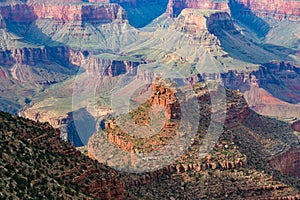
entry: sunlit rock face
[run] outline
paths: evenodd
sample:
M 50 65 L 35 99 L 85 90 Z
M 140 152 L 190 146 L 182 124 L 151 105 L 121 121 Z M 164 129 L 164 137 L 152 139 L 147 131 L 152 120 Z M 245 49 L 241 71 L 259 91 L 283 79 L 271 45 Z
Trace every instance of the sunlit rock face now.
M 0 14 L 4 19 L 16 22 L 31 22 L 37 19 L 50 19 L 63 22 L 70 21 L 87 21 L 92 22 L 92 21 L 105 23 L 110 22 L 117 19 L 125 19 L 126 16 L 119 4 L 90 4 L 79 1 L 77 2 L 58 2 L 30 1 L 26 4 L 24 3 L 20 3 L 12 4 L 4 3 L 0 4 Z
M 263 0 L 232 0 L 231 3 L 239 6 L 240 11 L 245 13 L 246 14 L 250 12 L 252 12 L 256 15 L 260 17 L 266 17 L 268 16 L 273 17 L 277 19 L 286 19 L 286 18 L 294 20 L 298 18 L 299 20 L 300 12 L 300 1 L 294 0 L 284 1 L 286 0 L 275 0 L 271 1 Z

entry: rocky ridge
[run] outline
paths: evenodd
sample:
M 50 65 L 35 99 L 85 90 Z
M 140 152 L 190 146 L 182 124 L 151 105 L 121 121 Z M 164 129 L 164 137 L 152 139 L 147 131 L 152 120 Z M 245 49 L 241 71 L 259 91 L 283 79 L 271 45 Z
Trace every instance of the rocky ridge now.
M 14 192 L 5 192 L 0 194 L 1 196 L 6 195 L 12 196 L 22 194 L 28 198 L 33 197 L 45 198 L 44 192 L 36 193 L 32 193 L 32 186 L 34 190 L 47 191 L 47 189 L 65 186 L 69 188 L 64 191 L 58 192 L 52 192 L 51 196 L 61 195 L 68 199 L 71 198 L 69 194 L 85 198 L 89 198 L 93 197 L 99 199 L 122 199 L 124 192 L 124 185 L 117 177 L 116 172 L 104 166 L 89 159 L 77 150 L 69 143 L 61 140 L 59 130 L 53 128 L 47 123 L 41 123 L 18 117 L 12 116 L 9 114 L 1 112 L 0 115 L 1 128 L 0 132 L 2 137 L 1 144 L 4 148 L 1 152 L 1 174 L 5 174 L 2 178 L 0 183 L 1 187 L 1 191 L 7 186 L 3 185 L 10 177 L 15 176 L 19 177 L 16 185 L 11 185 L 12 188 L 16 188 Z M 47 184 L 46 189 L 43 189 L 43 184 Z M 20 170 L 24 170 L 21 175 Z M 12 184 L 14 181 L 8 181 Z M 45 196 L 49 198 L 48 194 Z
M 269 153 L 262 153 L 265 151 L 263 145 L 253 149 L 254 151 L 249 152 L 245 156 L 244 148 L 248 149 L 247 144 L 242 143 L 238 138 L 241 131 L 244 132 L 249 131 L 249 134 L 253 134 L 251 128 L 247 126 L 248 121 L 253 115 L 240 93 L 234 93 L 227 91 L 228 99 L 227 115 L 225 123 L 225 132 L 216 144 L 212 152 L 204 158 L 199 158 L 196 156 L 200 145 L 209 123 L 209 107 L 203 105 L 201 125 L 199 127 L 199 134 L 194 141 L 188 153 L 184 154 L 172 164 L 158 171 L 138 175 L 132 179 L 126 179 L 123 181 L 132 186 L 138 186 L 140 191 L 147 187 L 151 192 L 141 194 L 148 198 L 156 192 L 165 197 L 166 194 L 162 194 L 157 190 L 153 189 L 158 185 L 168 191 L 168 187 L 173 185 L 172 180 L 177 180 L 178 177 L 185 176 L 186 172 L 196 177 L 198 173 L 202 174 L 213 173 L 215 177 L 219 177 L 219 170 L 224 172 L 229 171 L 234 171 L 234 173 L 226 176 L 235 176 L 240 173 L 239 186 L 243 180 L 243 173 L 251 173 L 250 177 L 256 179 L 260 182 L 266 183 L 275 180 L 268 175 L 249 170 L 253 164 L 257 165 L 261 165 L 256 162 L 263 162 L 255 160 L 251 154 L 264 158 L 271 156 Z M 292 196 L 287 186 L 281 183 L 270 186 L 258 186 L 253 182 L 252 186 L 246 184 L 237 190 L 248 195 L 243 196 L 249 198 L 251 195 L 257 195 L 256 198 L 274 199 L 279 198 L 295 199 L 300 198 L 295 191 Z M 108 134 L 106 136 L 109 141 L 125 151 L 134 152 L 144 150 L 149 147 L 147 145 L 140 149 L 136 143 L 132 143 L 113 120 L 105 122 L 105 130 Z M 153 93 L 150 99 L 149 106 L 159 105 L 166 108 L 170 106 L 168 102 L 175 102 L 172 100 L 172 92 L 166 87 L 162 85 L 152 85 Z M 107 160 L 101 160 L 100 152 L 96 150 L 101 143 L 101 139 L 95 135 L 89 141 L 88 151 L 90 157 L 101 162 L 107 162 Z M 147 123 L 148 116 L 146 110 L 147 104 L 141 106 L 131 114 L 139 115 L 137 123 L 142 124 Z M 166 109 L 166 116 L 173 116 L 173 125 L 166 123 L 164 127 L 165 131 L 172 132 L 177 130 L 174 127 L 178 114 L 176 115 L 179 111 L 173 108 L 173 114 Z M 209 95 L 202 86 L 194 88 L 199 92 L 199 100 L 203 103 L 209 103 Z M 134 187 L 130 187 L 127 194 L 130 198 L 134 198 L 135 191 Z M 184 186 L 184 190 L 193 191 L 193 186 L 187 186 L 191 183 L 186 180 Z M 149 151 L 155 150 L 155 143 L 151 142 L 152 150 Z M 279 152 L 282 146 L 272 150 Z M 262 191 L 261 197 L 254 191 Z M 232 191 L 230 197 L 233 198 L 236 193 Z M 162 144 L 158 138 L 156 145 Z M 292 166 L 288 169 L 295 172 Z M 290 126 L 284 126 L 287 131 Z M 145 122 L 141 122 L 142 115 Z M 230 184 L 225 187 L 228 189 Z M 251 139 L 250 143 L 255 141 Z

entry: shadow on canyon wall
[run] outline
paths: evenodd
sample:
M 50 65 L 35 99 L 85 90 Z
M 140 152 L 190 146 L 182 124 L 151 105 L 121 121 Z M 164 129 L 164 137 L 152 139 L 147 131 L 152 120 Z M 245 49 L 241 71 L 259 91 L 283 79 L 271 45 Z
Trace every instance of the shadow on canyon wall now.
M 70 121 L 67 126 L 68 138 L 69 141 L 76 147 L 87 145 L 89 138 L 95 133 L 96 129 L 96 120 L 85 108 L 81 108 L 81 109 L 68 113 L 68 117 Z
M 153 0 L 147 1 L 141 0 L 137 0 L 135 6 L 132 5 L 132 3 L 126 2 L 120 3 L 123 8 L 125 9 L 128 15 L 129 23 L 136 28 L 141 28 L 147 25 L 152 21 L 161 15 L 166 12 L 168 1 L 169 0 Z

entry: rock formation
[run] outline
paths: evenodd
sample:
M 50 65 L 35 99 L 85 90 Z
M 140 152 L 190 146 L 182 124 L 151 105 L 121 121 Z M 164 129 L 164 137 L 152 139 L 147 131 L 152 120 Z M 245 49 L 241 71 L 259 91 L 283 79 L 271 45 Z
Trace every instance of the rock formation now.
M 300 2 L 296 0 L 288 0 L 290 1 L 280 0 L 267 1 L 259 0 L 232 0 L 231 3 L 234 4 L 239 5 L 239 7 L 235 7 L 235 9 L 239 9 L 239 12 L 244 13 L 242 14 L 247 15 L 251 12 L 260 17 L 271 17 L 280 20 L 288 19 L 293 20 L 299 20 L 300 14 Z
M 226 1 L 222 2 L 222 1 L 200 0 L 193 1 L 191 0 L 169 0 L 168 6 L 166 12 L 169 17 L 177 17 L 183 9 L 188 8 L 211 10 L 216 10 L 229 11 L 229 9 L 228 5 Z
M 23 3 L 10 4 L 6 3 L 0 5 L 0 14 L 4 19 L 16 22 L 28 23 L 33 21 L 37 19 L 50 19 L 61 22 L 74 21 L 81 21 L 79 22 L 87 21 L 95 23 L 106 23 L 111 22 L 118 19 L 122 21 L 122 20 L 126 20 L 126 14 L 122 8 L 117 4 L 89 4 L 84 2 L 62 3 L 58 3 L 38 1 L 36 2 L 34 1 L 27 4 Z
M 183 9 L 188 8 L 202 9 L 215 10 L 220 10 L 229 12 L 229 10 L 240 13 L 242 15 L 255 15 L 259 17 L 271 17 L 280 20 L 288 19 L 291 20 L 299 20 L 300 13 L 299 9 L 300 5 L 299 1 L 295 0 L 288 1 L 280 0 L 275 0 L 271 2 L 267 1 L 255 0 L 237 0 L 223 1 L 201 0 L 192 1 L 190 0 L 169 0 L 168 6 L 166 12 L 169 17 L 177 17 Z
M 103 58 L 99 58 L 91 56 L 87 61 L 85 65 L 85 68 L 88 74 L 98 75 L 100 76 L 107 77 L 105 76 L 112 77 L 119 76 L 119 75 L 127 73 L 134 74 L 136 74 L 137 68 L 137 66 L 144 63 L 143 61 L 138 62 L 136 61 L 125 60 L 119 59 L 114 60 Z
M 264 198 L 269 200 L 274 199 L 299 199 L 297 190 L 290 190 L 288 185 L 275 181 L 273 177 L 264 172 L 253 170 L 253 166 L 264 166 L 260 161 L 254 160 L 271 154 L 264 154 L 268 145 L 264 146 L 260 143 L 249 152 L 248 139 L 250 140 L 250 144 L 254 142 L 252 135 L 259 142 L 265 143 L 263 137 L 274 137 L 272 130 L 268 130 L 270 133 L 265 130 L 261 130 L 257 133 L 248 126 L 249 118 L 252 122 L 258 120 L 266 123 L 253 114 L 247 105 L 240 92 L 227 91 L 227 115 L 224 126 L 225 131 L 215 145 L 213 150 L 204 158 L 200 158 L 196 156 L 202 141 L 202 131 L 205 133 L 209 117 L 209 107 L 204 107 L 210 100 L 209 96 L 202 87 L 195 87 L 199 100 L 202 104 L 201 115 L 205 115 L 200 127 L 200 134 L 195 139 L 188 152 L 175 161 L 171 164 L 157 171 L 149 172 L 138 175 L 124 177 L 124 182 L 129 186 L 133 196 L 139 190 L 145 196 L 158 194 L 163 195 L 160 191 L 174 191 L 174 185 L 178 185 L 178 181 L 171 182 L 179 177 L 186 177 L 191 174 L 187 180 L 179 189 L 186 195 L 196 187 L 199 190 L 197 183 L 202 184 L 201 179 L 207 176 L 216 181 L 214 184 L 208 184 L 200 191 L 208 191 L 207 187 L 216 187 L 212 195 L 217 198 L 221 197 L 225 194 L 219 191 L 218 185 L 223 185 L 219 182 L 222 177 L 230 177 L 234 184 L 238 182 L 238 187 L 230 182 L 226 182 L 226 191 L 232 191 L 228 196 L 238 193 L 248 198 Z M 112 119 L 105 122 L 105 137 L 112 143 L 124 151 L 129 151 L 133 153 L 137 150 L 149 148 L 147 144 L 155 145 L 160 143 L 160 137 L 153 141 L 143 141 L 146 145 L 140 146 L 135 141 L 131 139 L 119 128 L 117 123 Z M 169 99 L 176 98 L 172 90 L 162 84 L 157 83 L 152 85 L 153 92 L 150 99 L 149 106 L 159 105 L 167 108 Z M 101 139 L 95 134 L 89 141 L 88 150 L 90 157 L 101 162 L 109 162 L 109 160 L 102 160 L 100 155 Z M 298 168 L 296 159 L 292 155 L 285 161 L 283 156 L 279 158 L 283 159 L 281 163 L 285 162 L 297 164 L 295 165 L 288 165 L 290 172 Z M 279 156 L 274 156 L 270 162 L 278 163 Z M 175 131 L 177 129 L 172 129 L 166 125 L 164 130 Z M 136 109 L 140 111 L 145 111 L 146 105 Z M 247 134 L 241 142 L 239 134 Z M 271 122 L 266 129 L 273 127 L 275 122 Z M 245 149 L 249 154 L 250 158 L 243 153 Z M 194 176 L 199 176 L 195 180 L 191 180 Z M 278 148 L 276 144 L 272 144 L 274 148 Z M 183 196 L 177 194 L 178 198 Z M 119 155 L 112 155 L 114 158 Z M 289 127 L 284 127 L 287 131 Z M 139 112 L 131 112 L 136 114 Z M 278 166 L 273 166 L 277 169 Z M 269 167 L 268 170 L 273 170 Z M 189 183 L 192 186 L 188 187 Z M 292 137 L 291 135 L 286 137 Z M 150 149 L 155 150 L 156 148 Z
M 283 173 L 291 176 L 300 177 L 300 153 L 300 147 L 293 147 L 280 154 L 275 156 L 269 161 L 272 166 L 276 169 Z
M 55 46 L 57 47 L 52 47 L 32 48 L 28 47 L 20 48 L 13 48 L 8 50 L 4 50 L 0 51 L 0 64 L 3 65 L 24 64 L 28 65 L 33 66 L 39 63 L 41 63 L 48 64 L 53 63 L 59 60 L 60 63 L 66 66 L 70 67 L 73 65 L 79 64 L 78 59 L 83 59 L 77 52 L 67 47 L 61 46 Z
M 180 105 L 177 99 L 176 95 L 176 91 L 171 87 L 166 86 L 155 83 L 156 84 L 152 84 L 152 95 L 150 98 L 150 106 L 158 105 L 162 107 L 166 110 L 165 113 L 166 120 L 177 119 L 181 118 L 180 117 Z

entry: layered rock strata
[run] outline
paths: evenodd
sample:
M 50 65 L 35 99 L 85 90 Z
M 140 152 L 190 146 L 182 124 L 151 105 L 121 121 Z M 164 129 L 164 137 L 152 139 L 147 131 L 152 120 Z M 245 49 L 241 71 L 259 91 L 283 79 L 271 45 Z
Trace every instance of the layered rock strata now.
M 194 1 L 190 0 L 170 0 L 167 7 L 167 11 L 166 12 L 169 17 L 176 17 L 180 14 L 183 9 L 188 8 L 200 9 L 211 10 L 216 10 L 229 11 L 229 9 L 228 5 L 226 1 L 220 1 L 202 0 L 198 0 Z
M 300 2 L 296 0 L 291 0 L 287 1 L 283 0 L 274 0 L 270 2 L 271 1 L 254 0 L 248 1 L 250 0 L 232 0 L 231 3 L 238 6 L 239 7 L 235 7 L 235 9 L 239 9 L 240 14 L 248 15 L 252 13 L 259 17 L 271 17 L 280 20 L 288 19 L 293 20 L 299 20 L 300 18 Z
M 83 2 L 59 3 L 55 3 L 51 2 L 49 3 L 41 1 L 35 2 L 34 1 L 27 4 L 23 3 L 17 3 L 13 4 L 3 3 L 0 6 L 0 14 L 5 20 L 9 20 L 15 22 L 28 23 L 38 19 L 49 19 L 62 22 L 73 21 L 80 21 L 82 22 L 87 21 L 97 23 L 106 23 L 111 22 L 118 19 L 122 21 L 122 20 L 126 20 L 127 17 L 125 11 L 117 4 L 94 4 Z

